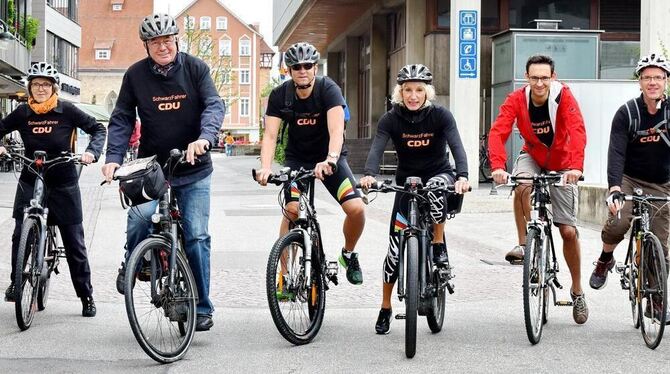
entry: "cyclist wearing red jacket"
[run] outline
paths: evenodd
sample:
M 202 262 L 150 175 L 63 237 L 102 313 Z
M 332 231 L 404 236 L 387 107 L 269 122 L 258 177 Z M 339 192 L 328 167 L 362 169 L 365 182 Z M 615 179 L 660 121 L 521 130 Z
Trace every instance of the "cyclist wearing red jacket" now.
M 515 163 L 512 176 L 531 176 L 537 173 L 554 171 L 564 173 L 565 187 L 551 187 L 553 222 L 558 226 L 563 242 L 563 251 L 572 279 L 571 295 L 574 301 L 573 318 L 579 324 L 585 323 L 588 318 L 588 311 L 581 286 L 580 275 L 580 247 L 576 225 L 576 217 L 578 201 L 578 193 L 576 181 L 582 176 L 586 138 L 584 122 L 578 105 L 570 90 L 566 85 L 556 81 L 553 59 L 543 55 L 534 55 L 529 58 L 526 64 L 526 78 L 529 84 L 511 93 L 502 105 L 489 134 L 489 155 L 493 180 L 499 184 L 506 183 L 509 174 L 505 171 L 506 159 L 505 144 L 515 123 L 525 143 Z M 512 263 L 518 263 L 523 260 L 524 246 L 526 239 L 526 225 L 530 208 L 530 184 L 524 184 L 514 193 L 514 212 L 519 244 L 504 257 Z

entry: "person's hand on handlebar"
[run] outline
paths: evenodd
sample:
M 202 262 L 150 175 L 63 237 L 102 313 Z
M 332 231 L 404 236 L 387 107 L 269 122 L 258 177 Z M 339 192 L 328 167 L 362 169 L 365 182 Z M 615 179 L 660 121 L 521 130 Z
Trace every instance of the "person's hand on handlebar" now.
M 610 189 L 610 193 L 606 200 L 609 210 L 613 215 L 620 211 L 623 207 L 625 203 L 624 195 L 618 186 L 614 186 Z
M 332 164 L 336 163 L 328 159 L 325 160 L 316 164 L 314 171 L 315 173 L 315 177 L 320 180 L 326 179 L 324 178 L 333 174 L 333 169 L 331 164 Z
M 256 170 L 256 180 L 260 185 L 265 186 L 266 186 L 270 175 L 272 174 L 272 170 L 269 168 L 263 168 Z
M 210 144 L 208 140 L 204 139 L 199 139 L 195 141 L 188 144 L 186 152 L 186 162 L 194 166 L 196 160 L 196 156 L 204 155 L 209 148 L 210 148 Z
M 492 177 L 495 183 L 501 185 L 507 184 L 510 174 L 505 171 L 505 170 L 501 169 L 497 169 L 492 171 Z
M 111 183 L 111 180 L 112 182 L 115 171 L 121 166 L 117 163 L 110 162 L 102 166 L 102 173 L 105 178 L 106 183 Z
M 92 153 L 86 152 L 84 152 L 81 157 L 80 160 L 81 163 L 87 165 L 91 163 L 95 162 L 95 157 Z
M 572 169 L 563 173 L 563 179 L 566 184 L 576 184 L 581 176 L 582 176 L 582 171 L 576 169 Z
M 359 183 L 364 190 L 365 190 L 369 189 L 372 185 L 376 184 L 377 180 L 372 176 L 364 176 L 360 178 Z
M 456 194 L 463 194 L 469 191 L 470 187 L 468 179 L 464 177 L 459 177 L 457 181 L 454 184 L 454 190 Z

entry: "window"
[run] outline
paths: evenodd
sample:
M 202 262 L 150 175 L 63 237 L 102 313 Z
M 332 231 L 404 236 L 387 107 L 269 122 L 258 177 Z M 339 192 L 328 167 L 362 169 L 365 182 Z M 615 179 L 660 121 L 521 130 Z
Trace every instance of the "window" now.
M 77 47 L 63 39 L 58 37 L 51 32 L 47 32 L 46 45 L 46 61 L 56 67 L 59 73 L 66 75 L 73 78 L 78 78 L 78 67 L 77 63 L 78 59 L 78 47 Z
M 222 72 L 222 80 L 221 80 L 223 84 L 230 84 L 231 82 L 231 70 L 227 69 Z M 230 107 L 228 104 L 227 107 L 227 108 L 231 108 Z M 226 109 L 228 110 L 230 109 Z
M 230 116 L 231 110 L 231 103 L 230 99 L 224 99 L 225 105 L 225 117 L 226 117 Z
M 231 45 L 231 40 L 227 38 L 223 38 L 219 40 L 219 56 L 231 56 L 231 49 L 232 43 Z
M 206 56 L 210 56 L 212 53 L 212 41 L 210 37 L 205 36 L 200 39 L 199 44 L 199 54 Z
M 227 30 L 227 17 L 222 16 L 218 16 L 216 19 L 216 29 L 219 30 Z
M 112 4 L 112 10 L 115 11 L 122 11 L 123 5 L 124 4 Z
M 111 50 L 107 49 L 96 49 L 95 52 L 95 59 L 98 60 L 110 60 L 111 56 Z
M 240 84 L 250 84 L 250 71 L 247 69 L 241 69 L 239 70 Z
M 203 30 L 209 30 L 211 27 L 211 17 L 207 16 L 204 16 L 200 18 L 200 29 Z
M 249 115 L 249 98 L 240 98 L 240 116 L 243 117 L 248 117 Z
M 559 25 L 559 29 L 589 29 L 590 20 L 591 0 L 536 0 L 532 1 L 524 0 L 509 0 L 509 28 L 535 28 L 534 19 L 542 19 L 563 20 Z
M 194 29 L 195 21 L 195 17 L 191 16 L 187 16 L 185 17 L 184 18 L 184 29 L 187 30 L 192 30 Z
M 251 43 L 247 36 L 245 36 L 240 39 L 240 50 L 239 55 L 242 56 L 250 56 L 251 54 Z
M 78 22 L 78 0 L 47 0 L 47 5 L 69 19 L 75 22 Z M 26 14 L 26 1 L 14 1 L 15 6 L 17 7 L 16 12 L 17 15 L 21 15 Z M 3 1 L 3 4 L 8 2 Z

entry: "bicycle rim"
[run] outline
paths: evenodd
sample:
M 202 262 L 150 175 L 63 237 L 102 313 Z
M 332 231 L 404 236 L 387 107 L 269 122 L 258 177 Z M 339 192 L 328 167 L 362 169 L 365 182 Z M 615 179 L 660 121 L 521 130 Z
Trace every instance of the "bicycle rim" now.
M 149 238 L 140 243 L 135 249 L 129 259 L 126 267 L 125 288 L 125 296 L 126 310 L 133 334 L 144 351 L 157 362 L 166 363 L 177 361 L 185 355 L 192 341 L 195 330 L 197 298 L 197 291 L 194 279 L 185 256 L 181 251 L 177 252 L 175 275 L 174 292 L 169 291 L 169 266 L 170 244 L 163 239 Z
M 545 276 L 544 267 L 542 263 L 542 243 L 539 230 L 532 228 L 527 233 L 524 261 L 523 280 L 523 289 L 524 317 L 526 330 L 529 341 L 533 344 L 537 344 L 541 338 L 544 317 L 545 289 Z
M 641 299 L 638 307 L 641 323 L 641 330 L 645 343 L 649 348 L 654 349 L 659 345 L 662 339 L 665 327 L 667 306 L 667 280 L 665 259 L 661 245 L 659 241 L 655 235 L 650 233 L 645 235 L 643 242 L 643 253 L 641 257 L 640 274 L 640 281 L 639 282 Z
M 418 272 L 419 267 L 418 258 L 418 238 L 415 236 L 410 236 L 407 241 L 407 245 L 405 253 L 406 257 L 406 273 L 405 296 L 406 319 L 405 320 L 405 349 L 406 357 L 413 358 L 416 352 L 416 338 L 417 314 L 419 295 Z
M 37 254 L 39 249 L 40 233 L 40 225 L 37 219 L 29 217 L 24 220 L 19 245 L 16 261 L 15 272 L 15 283 L 16 287 L 15 304 L 16 321 L 21 330 L 27 330 L 32 324 L 37 308 L 36 302 L 39 280 L 39 269 L 37 263 Z

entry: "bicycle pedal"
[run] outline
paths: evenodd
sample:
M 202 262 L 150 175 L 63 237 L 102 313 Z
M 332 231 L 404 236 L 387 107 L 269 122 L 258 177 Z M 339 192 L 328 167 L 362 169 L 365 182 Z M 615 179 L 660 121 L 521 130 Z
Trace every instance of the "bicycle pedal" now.
M 615 266 L 615 269 L 617 273 L 622 274 L 625 270 L 627 266 L 622 264 L 617 263 Z
M 337 275 L 334 275 L 330 277 L 330 281 L 335 285 L 337 286 L 339 282 L 338 279 Z
M 396 320 L 402 320 L 406 319 L 406 314 L 402 313 L 398 313 L 400 314 L 396 314 L 395 317 Z
M 454 292 L 454 286 L 451 282 L 447 282 L 446 285 L 447 289 L 449 293 L 449 294 L 453 294 Z
M 572 301 L 564 300 L 557 300 L 555 303 L 556 306 L 573 306 L 573 302 Z
M 53 271 L 57 276 L 60 272 L 58 268 L 59 267 L 55 267 Z

